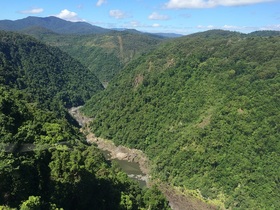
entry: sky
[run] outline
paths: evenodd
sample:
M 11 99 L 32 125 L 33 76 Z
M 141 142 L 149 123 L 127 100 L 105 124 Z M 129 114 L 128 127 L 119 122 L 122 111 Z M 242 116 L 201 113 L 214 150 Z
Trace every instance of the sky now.
M 0 21 L 5 19 L 12 20 L 21 19 L 30 16 L 46 17 L 51 16 L 55 16 L 70 21 L 84 21 L 105 28 L 124 28 L 135 29 L 140 31 L 156 33 L 160 32 L 169 33 L 189 34 L 212 29 L 221 29 L 248 33 L 258 30 L 275 30 L 280 31 L 280 0 L 0 0 Z

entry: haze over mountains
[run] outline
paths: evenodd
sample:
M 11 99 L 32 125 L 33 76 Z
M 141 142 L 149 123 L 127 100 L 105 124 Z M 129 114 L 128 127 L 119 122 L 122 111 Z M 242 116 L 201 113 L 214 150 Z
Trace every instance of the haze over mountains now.
M 13 21 L 9 20 L 4 20 L 0 21 L 0 29 L 4 30 L 19 31 L 27 29 L 27 28 L 40 27 L 48 29 L 56 33 L 65 34 L 94 34 L 105 33 L 111 30 L 99 27 L 95 26 L 85 22 L 72 22 L 63 20 L 59 18 L 53 16 L 44 18 L 30 16 L 26 18 L 18 20 Z
M 120 30 L 124 31 L 125 30 L 130 30 L 128 29 L 107 29 L 100 27 L 84 22 L 73 22 L 64 20 L 53 16 L 47 17 L 42 18 L 42 17 L 29 16 L 29 17 L 13 21 L 11 20 L 1 20 L 0 23 L 0 30 L 16 31 L 20 31 L 34 28 L 38 27 L 48 29 L 56 33 L 63 34 L 102 34 L 107 33 L 114 30 Z M 168 34 L 162 33 L 159 34 L 159 36 L 168 37 L 178 37 L 183 35 L 178 34 L 166 33 Z M 133 31 L 137 32 L 136 30 Z
M 29 17 L 24 19 L 13 21 L 3 20 L 5 21 L 0 21 L 0 29 L 11 31 L 17 31 L 22 33 L 31 35 L 40 40 L 49 44 L 50 45 L 58 47 L 80 61 L 94 73 L 102 83 L 106 86 L 109 81 L 130 61 L 142 53 L 146 53 L 166 38 L 172 36 L 176 36 L 176 34 L 163 34 L 159 35 L 146 33 L 130 29 L 114 30 L 100 28 L 84 22 L 72 22 L 63 20 L 56 17 L 38 18 L 40 17 Z
M 89 126 L 96 136 L 114 141 L 118 145 L 123 145 L 143 150 L 151 160 L 152 178 L 169 184 L 182 194 L 211 203 L 222 209 L 280 209 L 280 173 L 279 169 L 280 139 L 280 31 L 259 31 L 248 34 L 219 30 L 213 30 L 172 39 L 131 30 L 111 31 L 93 27 L 89 24 L 67 22 L 54 17 L 44 18 L 30 17 L 19 21 L 0 21 L 0 28 L 30 34 L 33 38 L 13 32 L 0 32 L 0 85 L 1 91 L 0 105 L 1 141 L 7 143 L 43 143 L 54 144 L 65 140 L 72 143 L 63 148 L 54 146 L 52 150 L 27 154 L 0 154 L 0 178 L 5 181 L 0 183 L 0 205 L 18 207 L 24 203 L 48 207 L 53 206 L 78 209 L 86 209 L 90 205 L 104 209 L 167 209 L 167 203 L 156 189 L 147 192 L 141 190 L 127 180 L 124 174 L 104 161 L 95 148 L 75 143 L 79 137 L 73 123 L 65 112 L 65 107 L 84 105 L 83 112 L 94 119 Z M 28 185 L 24 187 L 17 177 L 22 177 Z M 91 193 L 97 197 L 94 199 L 86 197 Z M 25 177 L 27 172 L 33 180 Z M 82 192 L 80 197 L 76 192 Z
M 63 51 L 69 54 L 80 61 L 94 73 L 105 87 L 110 81 L 126 64 L 140 55 L 148 52 L 156 47 L 160 43 L 170 38 L 181 36 L 177 34 L 154 34 L 144 33 L 131 29 L 116 29 L 112 30 L 108 29 L 103 29 L 84 22 L 72 22 L 63 20 L 56 17 L 48 17 L 44 18 L 36 17 L 28 17 L 23 19 L 14 21 L 4 20 L 0 22 L 0 29 L 11 31 L 17 31 L 22 33 L 31 35 L 40 40 L 50 45 L 58 47 Z M 272 36 L 279 35 L 279 32 L 275 31 L 262 31 L 248 34 L 248 35 L 261 36 Z

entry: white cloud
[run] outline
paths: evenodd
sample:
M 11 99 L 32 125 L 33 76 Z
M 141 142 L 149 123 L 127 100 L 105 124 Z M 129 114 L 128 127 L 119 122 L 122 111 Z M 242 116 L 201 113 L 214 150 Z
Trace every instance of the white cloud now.
M 110 10 L 109 15 L 110 13 L 110 16 L 115 18 L 118 19 L 122 19 L 127 17 L 127 16 L 123 11 L 119 10 Z
M 83 21 L 81 22 L 86 21 L 84 20 L 79 17 L 77 13 L 69 11 L 70 10 L 65 9 L 63 10 L 58 14 L 54 16 L 56 16 L 56 17 L 66 20 L 73 22 L 78 22 Z
M 229 30 L 237 30 L 235 29 L 241 28 L 233 25 L 224 25 L 223 28 Z
M 241 26 L 229 25 L 223 25 L 225 26 L 220 27 L 220 29 L 234 31 L 241 31 L 243 32 L 253 30 L 259 30 L 256 28 L 254 29 L 254 27 Z
M 161 15 L 156 12 L 153 12 L 152 14 L 148 16 L 148 19 L 153 20 L 166 20 L 170 18 L 166 15 Z
M 150 28 L 159 28 L 163 27 L 163 26 L 157 23 L 155 23 L 151 25 L 144 24 L 138 21 L 131 21 L 123 25 L 124 28 L 142 28 L 140 29 L 147 28 L 145 29 Z
M 238 6 L 254 4 L 265 2 L 270 2 L 275 0 L 168 0 L 170 1 L 165 4 L 166 8 L 175 9 L 195 8 L 211 8 L 219 6 Z
M 268 25 L 260 28 L 259 30 L 273 30 L 280 31 L 280 24 L 275 24 L 277 25 Z
M 200 29 L 208 30 L 216 28 L 216 27 L 212 25 L 205 26 L 201 25 L 198 25 L 197 28 Z
M 140 22 L 136 21 L 131 21 L 127 26 L 139 28 L 137 27 L 143 27 L 143 26 Z
M 98 3 L 97 1 L 96 6 L 100 6 L 105 3 L 106 3 L 106 0 L 98 0 Z
M 38 14 L 43 12 L 45 10 L 42 8 L 32 8 L 34 9 L 20 11 L 19 13 L 24 14 Z
M 121 27 L 128 28 L 142 28 L 149 27 L 149 26 L 142 23 L 136 20 L 135 20 L 128 22 L 122 25 Z
M 159 24 L 155 23 L 151 26 L 154 27 L 156 28 L 162 26 Z

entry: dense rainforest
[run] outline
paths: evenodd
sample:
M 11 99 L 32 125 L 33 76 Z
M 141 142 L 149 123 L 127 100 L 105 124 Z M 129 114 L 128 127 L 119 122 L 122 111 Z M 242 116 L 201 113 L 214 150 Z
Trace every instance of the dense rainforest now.
M 48 31 L 44 30 L 44 35 L 42 35 L 42 28 L 32 28 L 23 32 L 29 34 L 51 46 L 56 46 L 78 60 L 91 70 L 104 85 L 106 86 L 109 81 L 116 75 L 132 60 L 143 54 L 144 54 L 155 48 L 159 43 L 165 40 L 163 37 L 149 34 L 139 33 L 130 30 L 124 31 L 112 31 L 105 34 L 75 35 L 76 34 L 68 35 L 64 35 L 51 33 Z
M 83 103 L 95 93 L 103 89 L 102 85 L 94 74 L 78 62 L 57 48 L 51 47 L 37 41 L 35 39 L 13 33 L 0 32 L 0 38 L 1 42 L 0 49 L 0 81 L 4 84 L 24 91 L 30 93 L 36 102 L 44 101 L 44 104 L 49 104 L 56 99 L 63 102 L 67 108 Z
M 94 74 L 74 59 L 55 47 L 50 47 L 27 36 L 9 32 L 0 32 L 0 177 L 0 209 L 82 209 L 169 209 L 167 202 L 157 188 L 142 189 L 133 181 L 113 162 L 108 162 L 95 146 L 86 144 L 85 137 L 81 135 L 74 121 L 67 113 L 67 107 L 81 105 L 94 94 L 102 90 L 102 86 Z
M 33 36 L 37 39 L 52 46 L 56 46 L 81 62 L 93 72 L 102 83 L 105 86 L 128 63 L 133 59 L 144 53 L 146 53 L 157 46 L 162 41 L 166 39 L 164 34 L 159 35 L 139 32 L 140 31 L 126 29 L 119 31 L 120 30 L 106 29 L 95 26 L 85 22 L 71 22 L 53 16 L 44 18 L 38 17 L 29 17 L 22 19 L 13 21 L 9 20 L 0 20 L 0 30 L 15 31 Z M 172 34 L 166 34 L 168 35 L 172 36 Z
M 280 209 L 280 157 L 280 94 L 280 36 L 276 34 L 263 32 L 248 35 L 226 31 L 215 30 L 187 36 L 165 42 L 151 52 L 138 58 L 130 63 L 113 79 L 105 90 L 94 95 L 86 104 L 83 110 L 88 115 L 94 118 L 91 128 L 96 135 L 104 138 L 113 140 L 116 144 L 125 145 L 143 150 L 149 156 L 153 163 L 154 177 L 166 181 L 179 188 L 185 193 L 194 192 L 206 200 L 217 200 L 222 208 L 235 209 Z

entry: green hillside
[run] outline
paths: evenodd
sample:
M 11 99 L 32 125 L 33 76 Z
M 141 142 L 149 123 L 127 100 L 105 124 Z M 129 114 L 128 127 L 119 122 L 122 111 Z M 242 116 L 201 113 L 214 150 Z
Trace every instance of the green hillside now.
M 112 78 L 122 70 L 125 65 L 142 54 L 147 53 L 161 42 L 164 38 L 155 35 L 131 32 L 129 31 L 114 32 L 98 35 L 64 35 L 46 34 L 42 35 L 41 31 L 34 32 L 34 29 L 27 32 L 44 42 L 50 45 L 58 47 L 63 51 L 66 52 L 78 60 L 92 71 L 105 86 Z
M 280 31 L 264 30 L 262 31 L 256 31 L 249 34 L 251 36 L 259 36 L 263 37 L 276 36 L 280 36 Z
M 86 68 L 79 62 L 57 48 L 47 46 L 44 44 L 39 42 L 32 38 L 14 33 L 0 32 L 0 82 L 6 85 L 23 90 L 31 95 L 37 102 L 46 104 L 47 100 L 49 105 L 56 100 L 62 100 L 65 104 L 66 107 L 81 105 L 95 93 L 103 89 L 102 85 L 93 73 Z
M 116 143 L 144 150 L 153 161 L 154 176 L 170 183 L 183 189 L 196 190 L 206 199 L 217 199 L 224 203 L 226 208 L 239 209 L 280 209 L 280 189 L 280 157 L 280 111 L 279 107 L 280 101 L 280 37 L 253 37 L 242 34 L 215 30 L 180 38 L 164 43 L 155 50 L 130 63 L 121 73 L 112 80 L 107 89 L 95 95 L 86 104 L 84 112 L 94 118 L 91 128 L 96 135 L 112 140 Z
M 65 107 L 81 104 L 93 94 L 101 90 L 101 85 L 91 73 L 79 63 L 61 51 L 53 47 L 49 47 L 29 37 L 13 33 L 0 32 L 0 144 L 0 209 L 19 209 L 23 210 L 46 209 L 86 209 L 169 209 L 163 196 L 155 187 L 150 189 L 142 189 L 112 162 L 106 161 L 104 157 L 96 147 L 87 145 L 84 138 L 66 113 Z
M 48 110 L 42 110 L 32 103 L 27 102 L 24 95 L 18 90 L 7 88 L 1 84 L 0 87 L 1 92 L 0 97 L 0 122 L 1 126 L 0 135 L 0 209 L 19 209 L 23 210 L 44 209 L 105 209 L 138 209 L 142 208 L 147 209 L 149 206 L 155 209 L 168 209 L 167 203 L 162 195 L 156 188 L 142 190 L 137 184 L 132 181 L 113 163 L 106 161 L 100 151 L 94 146 L 90 146 L 83 143 L 85 138 L 78 134 L 78 129 L 74 127 L 64 118 L 57 118 L 56 114 Z
M 55 17 L 47 17 L 43 18 L 39 17 L 29 17 L 15 21 L 7 20 L 0 20 L 0 30 L 11 31 L 15 31 L 32 36 L 39 40 L 44 42 L 52 46 L 56 46 L 81 62 L 85 66 L 89 68 L 106 87 L 108 83 L 127 63 L 136 58 L 141 54 L 146 53 L 155 47 L 159 43 L 166 38 L 162 35 L 144 33 L 134 30 L 129 30 L 117 31 L 94 26 L 85 22 L 71 22 Z

